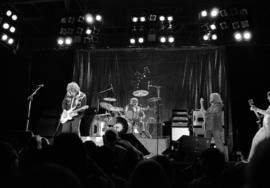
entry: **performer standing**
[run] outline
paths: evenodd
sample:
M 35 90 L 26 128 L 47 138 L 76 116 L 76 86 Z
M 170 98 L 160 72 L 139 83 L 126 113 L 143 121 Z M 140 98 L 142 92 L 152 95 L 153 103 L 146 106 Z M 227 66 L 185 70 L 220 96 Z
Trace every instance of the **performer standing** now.
M 260 109 L 253 105 L 250 108 L 250 110 L 254 111 L 256 113 L 262 114 L 263 116 L 263 121 L 261 129 L 260 127 L 259 129 L 253 138 L 251 147 L 250 152 L 248 158 L 248 162 L 251 159 L 254 153 L 255 149 L 259 142 L 260 142 L 264 139 L 268 137 L 270 137 L 270 104 L 266 110 L 264 110 Z M 268 91 L 267 94 L 267 98 L 270 103 L 270 91 Z
M 145 124 L 143 121 L 143 120 L 145 117 L 144 109 L 138 105 L 138 99 L 134 97 L 130 99 L 130 103 L 127 105 L 125 107 L 124 111 L 126 119 L 130 122 L 131 129 L 133 133 L 137 133 L 136 130 L 137 130 L 140 135 L 141 136 L 145 136 L 149 138 L 151 138 L 151 136 L 149 132 L 145 128 Z
M 62 133 L 74 133 L 80 136 L 80 125 L 84 110 L 88 108 L 86 96 L 83 92 L 80 91 L 80 88 L 76 82 L 69 82 L 67 86 L 67 91 L 65 96 L 62 102 L 62 106 L 63 112 L 61 116 L 60 122 L 62 123 Z
M 203 103 L 204 101 L 202 97 L 200 100 L 201 107 L 201 111 L 205 114 L 205 121 L 206 137 L 211 139 L 213 136 L 216 147 L 223 153 L 225 153 L 223 142 L 223 127 L 222 118 L 223 102 L 219 93 L 211 93 L 210 96 L 210 105 L 206 111 L 203 105 Z

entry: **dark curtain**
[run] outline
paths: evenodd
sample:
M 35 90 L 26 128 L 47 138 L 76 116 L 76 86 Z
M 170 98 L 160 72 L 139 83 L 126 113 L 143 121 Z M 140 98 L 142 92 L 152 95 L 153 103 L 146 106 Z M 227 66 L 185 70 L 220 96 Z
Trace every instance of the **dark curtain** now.
M 126 49 L 80 50 L 76 51 L 76 58 L 74 66 L 73 80 L 78 82 L 82 89 L 88 96 L 88 103 L 93 108 L 98 108 L 98 98 L 100 101 L 105 97 L 113 97 L 117 99 L 113 106 L 124 107 L 129 101 L 130 97 L 133 97 L 133 92 L 139 90 L 147 90 L 149 94 L 143 97 L 139 97 L 139 103 L 145 107 L 150 106 L 147 116 L 156 118 L 155 107 L 156 103 L 148 101 L 158 96 L 158 88 L 159 88 L 161 100 L 160 109 L 160 122 L 169 121 L 171 117 L 173 109 L 186 109 L 190 111 L 200 108 L 199 97 L 203 97 L 205 101 L 209 101 L 209 96 L 211 92 L 218 92 L 220 93 L 225 105 L 224 111 L 225 131 L 227 139 L 232 136 L 231 130 L 230 99 L 229 95 L 225 59 L 225 47 L 201 47 L 203 48 L 169 49 L 158 49 L 154 48 L 144 49 Z M 111 83 L 114 89 L 100 94 L 98 93 L 110 88 Z M 147 88 L 148 82 L 155 87 Z M 206 102 L 205 107 L 209 106 Z

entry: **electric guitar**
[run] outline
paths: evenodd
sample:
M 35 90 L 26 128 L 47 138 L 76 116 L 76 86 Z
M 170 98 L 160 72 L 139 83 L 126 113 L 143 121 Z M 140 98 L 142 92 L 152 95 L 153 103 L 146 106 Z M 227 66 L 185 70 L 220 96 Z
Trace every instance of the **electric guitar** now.
M 255 111 L 253 111 L 255 114 L 257 118 L 256 124 L 257 123 L 259 127 L 260 129 L 262 125 L 262 116 L 260 115 Z M 250 106 L 250 107 L 254 107 L 255 106 L 253 100 L 254 99 L 249 99 L 248 102 Z
M 62 124 L 68 121 L 69 120 L 73 119 L 73 117 L 77 116 L 79 111 L 80 111 L 90 108 L 88 107 L 90 106 L 87 105 L 83 106 L 75 110 L 76 106 L 72 108 L 71 108 L 68 110 L 63 110 L 62 115 L 61 113 L 60 121 Z

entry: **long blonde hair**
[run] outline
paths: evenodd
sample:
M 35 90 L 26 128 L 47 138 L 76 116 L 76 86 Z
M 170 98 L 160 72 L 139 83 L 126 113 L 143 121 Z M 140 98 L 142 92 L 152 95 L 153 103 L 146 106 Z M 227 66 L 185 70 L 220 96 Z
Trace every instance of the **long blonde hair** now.
M 223 102 L 219 93 L 215 92 L 216 93 L 211 93 L 210 96 L 210 103 L 212 103 L 217 104 L 215 103 L 223 104 Z

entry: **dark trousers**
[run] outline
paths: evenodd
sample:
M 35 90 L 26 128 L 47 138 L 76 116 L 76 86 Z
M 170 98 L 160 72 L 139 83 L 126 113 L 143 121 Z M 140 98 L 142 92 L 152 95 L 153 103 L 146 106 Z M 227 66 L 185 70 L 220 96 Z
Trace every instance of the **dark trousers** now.
M 80 126 L 81 120 L 80 118 L 76 118 L 63 124 L 62 125 L 62 129 L 61 133 L 73 133 L 77 134 L 80 138 L 81 133 L 80 135 Z

